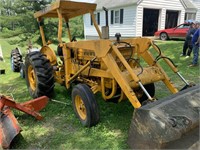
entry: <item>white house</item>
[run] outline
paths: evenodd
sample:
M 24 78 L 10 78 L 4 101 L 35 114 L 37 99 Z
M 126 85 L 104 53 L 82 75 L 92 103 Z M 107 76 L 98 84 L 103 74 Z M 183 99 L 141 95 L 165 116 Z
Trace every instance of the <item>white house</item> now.
M 186 14 L 185 12 L 185 20 L 189 20 L 190 19 L 195 20 L 199 20 L 200 22 L 200 0 L 181 0 L 182 5 L 184 6 Z
M 197 9 L 197 10 L 194 16 L 194 20 L 200 21 L 200 0 L 191 0 L 194 5 Z
M 110 37 L 114 37 L 115 34 L 119 32 L 124 37 L 148 36 L 154 35 L 154 32 L 161 29 L 173 27 L 183 22 L 188 19 L 200 20 L 200 5 L 200 0 L 141 0 L 95 0 L 94 3 L 97 3 L 96 19 L 100 29 L 103 26 L 105 26 L 105 13 L 102 7 L 106 7 L 109 10 L 108 15 L 108 19 L 110 30 L 109 28 Z M 91 17 L 89 13 L 84 16 L 84 30 L 86 39 L 97 38 L 97 33 L 91 21 Z

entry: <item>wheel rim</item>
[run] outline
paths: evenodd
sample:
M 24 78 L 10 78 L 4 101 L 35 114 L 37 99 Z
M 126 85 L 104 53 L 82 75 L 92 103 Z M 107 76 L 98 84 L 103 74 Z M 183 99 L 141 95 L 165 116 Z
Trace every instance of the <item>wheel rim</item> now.
M 163 33 L 162 35 L 161 33 L 161 39 L 164 40 L 167 38 L 167 35 Z
M 82 120 L 85 120 L 86 118 L 86 109 L 83 101 L 81 97 L 77 95 L 75 98 L 75 106 L 78 113 L 78 114 Z
M 28 78 L 30 86 L 33 91 L 36 89 L 36 79 L 35 72 L 32 66 L 29 66 L 28 69 Z

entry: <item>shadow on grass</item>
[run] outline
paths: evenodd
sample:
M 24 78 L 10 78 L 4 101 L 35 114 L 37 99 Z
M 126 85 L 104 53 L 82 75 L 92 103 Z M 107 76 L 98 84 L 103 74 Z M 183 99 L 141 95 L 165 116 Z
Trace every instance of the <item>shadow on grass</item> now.
M 31 98 L 28 92 L 25 79 L 21 79 L 20 77 L 18 77 L 11 79 L 12 80 L 5 82 L 7 83 L 1 83 L 0 86 L 0 93 L 4 95 L 13 96 L 14 99 L 20 102 L 26 100 L 24 99 L 29 99 Z
M 66 149 L 68 148 L 75 149 L 116 148 L 128 148 L 126 142 L 128 134 L 128 130 L 130 125 L 130 121 L 132 116 L 133 108 L 129 102 L 127 101 L 118 104 L 112 103 L 107 103 L 102 99 L 100 94 L 95 95 L 100 108 L 100 116 L 101 116 L 99 124 L 94 127 L 90 128 L 86 128 L 82 126 L 75 114 L 73 108 L 71 98 L 71 89 L 66 90 L 66 88 L 56 84 L 55 89 L 55 96 L 52 98 L 66 103 L 66 105 L 55 103 L 50 101 L 46 107 L 40 113 L 44 116 L 44 120 L 38 121 L 33 117 L 16 110 L 12 110 L 19 123 L 23 131 L 20 133 L 23 135 L 18 137 L 11 148 L 18 149 L 36 149 L 40 148 L 45 149 Z M 29 94 L 26 85 L 25 79 L 21 79 L 18 73 L 14 73 L 14 77 L 4 76 L 2 79 L 5 81 L 1 84 L 0 93 L 7 93 L 9 96 L 9 92 L 11 92 L 17 102 L 23 102 L 32 99 Z
M 100 123 L 96 126 L 91 128 L 84 128 L 81 124 L 78 119 L 75 115 L 73 111 L 72 106 L 62 106 L 53 104 L 49 104 L 47 108 L 45 113 L 43 113 L 45 117 L 45 121 L 30 126 L 34 131 L 28 131 L 35 135 L 35 138 L 31 140 L 35 141 L 23 148 L 29 148 L 33 149 L 37 148 L 54 149 L 92 149 L 101 148 L 99 149 L 106 148 L 127 148 L 126 142 L 130 121 L 129 121 L 132 115 L 132 111 L 126 109 L 126 105 L 120 107 L 121 110 L 117 110 L 116 104 L 109 105 L 104 110 L 105 106 L 100 104 L 101 110 L 100 115 L 101 113 L 101 119 Z M 40 132 L 38 127 L 43 128 L 42 133 L 35 133 Z M 53 110 L 56 106 L 57 110 Z M 30 123 L 30 119 L 27 123 L 28 124 Z M 49 129 L 46 131 L 45 133 L 45 129 Z M 19 148 L 22 146 L 17 147 L 15 148 Z M 124 109 L 122 112 L 122 107 Z
M 101 119 L 99 124 L 91 128 L 87 128 L 83 127 L 74 113 L 70 96 L 71 94 L 70 90 L 68 91 L 63 87 L 58 87 L 56 86 L 55 90 L 57 93 L 54 98 L 67 103 L 67 105 L 58 104 L 58 103 L 49 102 L 46 108 L 41 111 L 41 113 L 45 118 L 41 121 L 37 121 L 33 118 L 25 114 L 18 113 L 17 116 L 19 122 L 23 130 L 22 133 L 23 138 L 21 138 L 15 144 L 13 148 L 17 149 L 21 148 L 30 149 L 36 149 L 40 148 L 45 149 L 93 149 L 100 148 L 98 149 L 109 148 L 128 148 L 126 142 L 128 134 L 128 130 L 130 125 L 130 121 L 132 116 L 133 108 L 128 101 L 117 104 L 111 103 L 107 103 L 103 101 L 99 94 L 96 95 L 100 110 Z

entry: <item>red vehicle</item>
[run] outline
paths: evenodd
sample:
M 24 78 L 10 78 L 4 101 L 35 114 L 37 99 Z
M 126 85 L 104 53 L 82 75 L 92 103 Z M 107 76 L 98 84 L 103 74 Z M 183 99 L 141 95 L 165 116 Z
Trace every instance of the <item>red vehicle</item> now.
M 154 33 L 155 38 L 156 37 L 158 37 L 162 40 L 165 40 L 175 38 L 184 39 L 186 37 L 186 33 L 188 32 L 190 25 L 189 23 L 184 23 L 182 24 L 181 24 L 173 28 L 165 29 L 164 30 L 160 30 Z

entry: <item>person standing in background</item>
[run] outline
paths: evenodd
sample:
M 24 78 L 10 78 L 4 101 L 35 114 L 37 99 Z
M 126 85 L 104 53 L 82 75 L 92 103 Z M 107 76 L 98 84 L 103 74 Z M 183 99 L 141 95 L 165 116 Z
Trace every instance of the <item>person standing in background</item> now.
M 191 54 L 193 46 L 191 41 L 194 33 L 195 33 L 196 30 L 194 22 L 191 22 L 190 25 L 190 27 L 186 35 L 186 37 L 183 47 L 182 54 L 179 56 L 186 56 L 186 58 L 189 58 Z
M 200 45 L 200 22 L 197 22 L 196 25 L 197 30 L 196 31 L 193 36 L 192 40 L 193 48 L 193 59 L 192 64 L 189 65 L 189 67 L 193 67 L 198 66 L 199 51 Z

